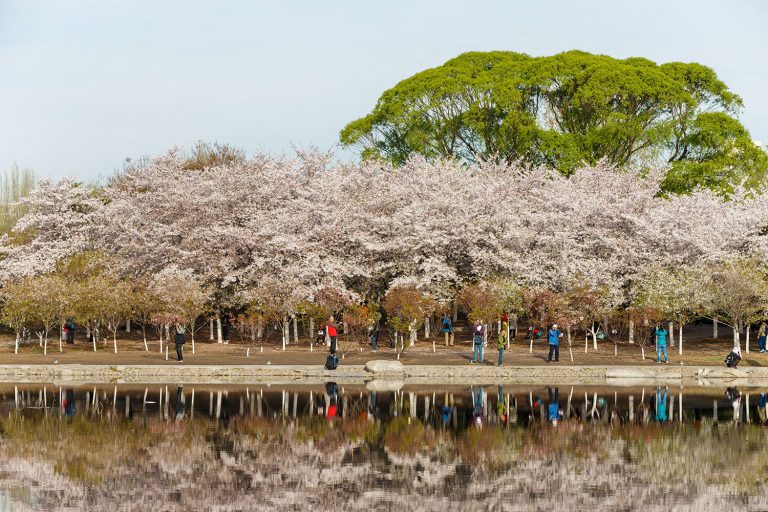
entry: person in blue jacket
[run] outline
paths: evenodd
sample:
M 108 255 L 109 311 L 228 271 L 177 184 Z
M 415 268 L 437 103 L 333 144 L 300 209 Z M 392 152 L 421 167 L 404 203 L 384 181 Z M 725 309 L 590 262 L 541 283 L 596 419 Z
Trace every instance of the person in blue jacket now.
M 657 356 L 657 364 L 661 364 L 661 356 L 663 352 L 665 361 L 665 365 L 669 363 L 667 348 L 667 339 L 668 331 L 664 328 L 662 324 L 658 324 L 655 331 L 656 336 Z
M 445 313 L 442 321 L 442 325 L 441 332 L 445 333 L 445 342 L 446 346 L 453 345 L 453 333 L 452 322 L 450 316 L 446 313 Z
M 548 339 L 549 351 L 547 361 L 548 363 L 552 361 L 553 353 L 554 355 L 554 361 L 557 362 L 559 361 L 559 340 L 562 336 L 562 332 L 558 328 L 558 324 L 553 324 L 551 328 L 548 331 Z
M 484 336 L 485 330 L 483 324 L 481 320 L 476 320 L 474 324 L 473 331 L 473 356 L 471 362 L 472 364 L 477 363 L 483 363 L 483 356 L 482 352 L 484 340 Z

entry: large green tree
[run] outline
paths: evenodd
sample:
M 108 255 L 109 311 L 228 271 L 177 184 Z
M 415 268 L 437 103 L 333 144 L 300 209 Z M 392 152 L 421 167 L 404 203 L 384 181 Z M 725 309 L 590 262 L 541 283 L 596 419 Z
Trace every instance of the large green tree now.
M 492 158 L 552 166 L 567 175 L 581 165 L 605 159 L 616 166 L 669 164 L 670 171 L 664 186 L 668 191 L 685 192 L 702 185 L 728 193 L 736 182 L 762 177 L 768 165 L 766 154 L 754 146 L 748 133 L 736 118 L 743 101 L 723 83 L 712 69 L 697 63 L 671 63 L 660 65 L 644 58 L 621 59 L 575 51 L 544 57 L 534 57 L 512 52 L 468 52 L 448 61 L 444 65 L 417 73 L 384 92 L 371 113 L 348 124 L 341 132 L 341 144 L 360 148 L 363 158 L 383 158 L 398 164 L 415 154 L 431 158 L 453 158 L 470 162 Z

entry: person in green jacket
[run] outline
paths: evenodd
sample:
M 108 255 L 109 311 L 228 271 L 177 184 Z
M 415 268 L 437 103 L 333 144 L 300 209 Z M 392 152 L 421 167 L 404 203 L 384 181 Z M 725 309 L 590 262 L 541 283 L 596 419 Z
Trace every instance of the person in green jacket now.
M 504 352 L 507 342 L 507 322 L 502 322 L 501 329 L 499 333 L 497 345 L 498 353 L 498 366 L 502 366 L 503 362 L 503 356 Z

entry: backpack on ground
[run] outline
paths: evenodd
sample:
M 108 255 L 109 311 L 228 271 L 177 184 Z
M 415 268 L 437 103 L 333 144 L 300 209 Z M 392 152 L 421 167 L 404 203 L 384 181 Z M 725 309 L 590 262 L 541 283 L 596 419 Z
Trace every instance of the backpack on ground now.
M 730 352 L 726 357 L 725 359 L 725 363 L 728 368 L 734 368 L 738 364 L 741 359 L 739 355 L 734 352 Z
M 335 354 L 329 354 L 326 361 L 325 365 L 325 369 L 330 370 L 334 370 L 338 367 L 339 361 L 339 357 Z

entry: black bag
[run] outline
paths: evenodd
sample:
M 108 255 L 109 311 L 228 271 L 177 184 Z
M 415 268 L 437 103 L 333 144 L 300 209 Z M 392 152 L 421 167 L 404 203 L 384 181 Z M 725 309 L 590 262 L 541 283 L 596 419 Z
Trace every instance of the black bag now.
M 325 369 L 330 370 L 334 370 L 338 367 L 339 361 L 339 357 L 335 354 L 329 354 L 326 361 L 325 365 Z
M 739 355 L 734 352 L 730 352 L 726 357 L 725 359 L 725 363 L 728 368 L 733 368 L 738 364 L 741 359 Z

